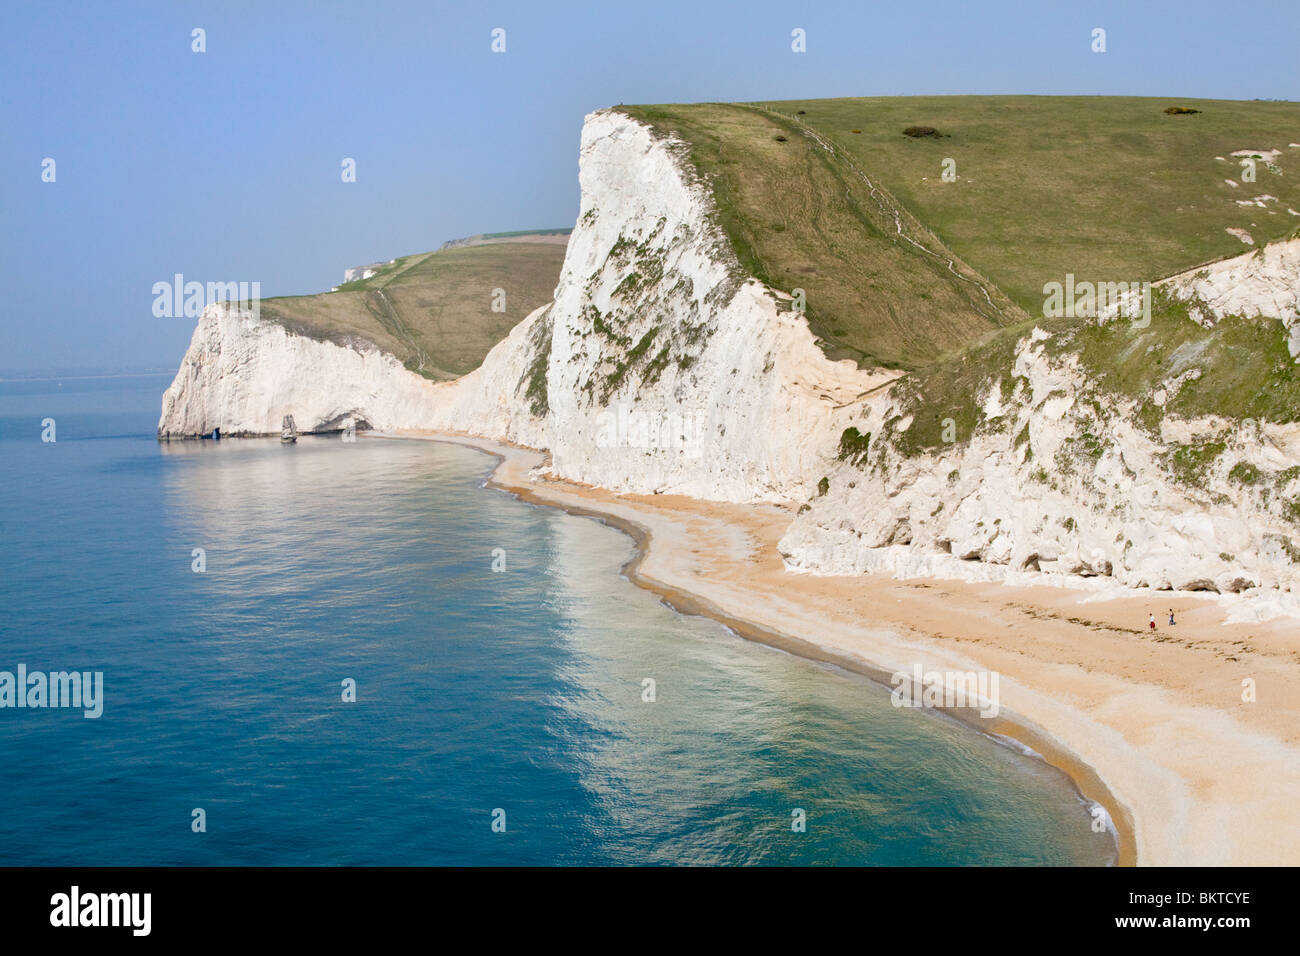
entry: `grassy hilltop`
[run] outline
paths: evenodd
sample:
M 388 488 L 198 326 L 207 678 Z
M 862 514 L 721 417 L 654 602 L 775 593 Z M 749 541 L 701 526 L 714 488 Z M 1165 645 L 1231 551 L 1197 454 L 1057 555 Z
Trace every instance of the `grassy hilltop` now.
M 1245 228 L 1259 245 L 1295 231 L 1300 219 L 1287 213 L 1287 207 L 1300 211 L 1300 151 L 1287 145 L 1300 140 L 1300 104 L 1287 102 L 1196 100 L 1128 97 L 958 96 L 813 100 L 765 104 L 819 131 L 865 169 L 969 264 L 991 278 L 1026 311 L 1041 312 L 1043 284 L 1071 272 L 1081 278 L 1152 280 L 1249 249 L 1224 229 Z M 1230 154 L 1242 149 L 1280 149 L 1277 168 L 1258 162 L 1256 183 L 1242 182 L 1241 159 Z M 940 165 L 945 157 L 956 160 L 957 183 L 942 182 Z M 908 137 L 901 131 L 917 125 L 933 127 L 940 136 Z M 1263 194 L 1277 197 L 1263 208 L 1237 204 Z M 1200 112 L 1170 115 L 1165 109 L 1180 107 Z
M 940 445 L 940 422 L 955 418 L 962 440 L 983 423 L 974 395 L 1008 371 L 1014 342 L 1036 323 L 1061 332 L 1060 341 L 1112 392 L 1140 397 L 1158 382 L 1172 353 L 1201 355 L 1202 376 L 1170 410 L 1300 420 L 1300 393 L 1280 323 L 1232 318 L 1209 331 L 1188 318 L 1187 307 L 1157 300 L 1151 327 L 1139 333 L 1125 325 L 1099 330 L 1072 320 L 1043 320 L 1043 285 L 1072 273 L 1081 281 L 1148 282 L 1296 234 L 1300 208 L 1300 147 L 1300 103 L 1117 97 L 959 97 L 883 98 L 621 107 L 626 113 L 686 142 L 692 164 L 713 189 L 721 224 L 747 271 L 779 290 L 806 289 L 809 324 L 828 356 L 911 370 L 905 390 L 917 420 L 903 441 L 914 451 Z M 1261 151 L 1254 183 L 1242 180 L 1241 150 Z M 955 161 L 955 182 L 942 179 L 946 159 Z M 1255 242 L 1249 246 L 1227 229 L 1244 230 Z
M 731 104 L 623 107 L 624 112 L 690 144 L 690 162 L 711 183 L 723 227 L 745 271 L 779 290 L 805 289 L 807 320 L 831 358 L 855 358 L 860 364 L 912 368 L 926 364 L 951 347 L 1023 318 L 1023 314 L 990 282 L 959 261 L 941 241 L 851 164 L 828 152 L 789 119 L 754 106 Z
M 338 342 L 351 335 L 370 341 L 399 358 L 409 368 L 433 380 L 453 379 L 478 367 L 489 350 L 534 309 L 550 301 L 560 273 L 568 230 L 487 234 L 447 244 L 443 249 L 399 258 L 366 279 L 343 284 L 332 293 L 262 299 L 261 315 L 304 335 Z M 504 311 L 492 311 L 494 289 L 505 290 Z

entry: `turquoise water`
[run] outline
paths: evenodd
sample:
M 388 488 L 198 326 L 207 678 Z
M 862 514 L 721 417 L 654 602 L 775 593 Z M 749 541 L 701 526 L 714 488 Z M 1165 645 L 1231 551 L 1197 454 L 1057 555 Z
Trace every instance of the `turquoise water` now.
M 0 864 L 1103 864 L 1115 859 L 1114 839 L 1090 832 L 1088 809 L 1060 772 L 936 714 L 892 708 L 884 687 L 744 640 L 710 620 L 678 615 L 619 575 L 633 548 L 628 537 L 595 521 L 536 507 L 482 486 L 493 460 L 473 450 L 430 442 L 326 439 L 159 443 L 152 438 L 165 377 L 0 384 L 0 607 L 0 669 L 103 671 L 104 715 L 86 720 L 78 710 L 0 708 Z M 40 441 L 45 417 L 56 420 L 57 442 Z M 794 809 L 806 811 L 807 832 L 791 832 Z M 192 832 L 193 809 L 206 813 L 206 832 Z M 342 701 L 343 680 L 356 681 L 356 702 Z M 645 678 L 655 680 L 656 701 L 641 700 Z M 191 570 L 196 547 L 206 552 L 206 571 Z M 494 549 L 504 549 L 506 571 L 493 572 Z M 505 832 L 491 827 L 497 808 L 505 812 Z

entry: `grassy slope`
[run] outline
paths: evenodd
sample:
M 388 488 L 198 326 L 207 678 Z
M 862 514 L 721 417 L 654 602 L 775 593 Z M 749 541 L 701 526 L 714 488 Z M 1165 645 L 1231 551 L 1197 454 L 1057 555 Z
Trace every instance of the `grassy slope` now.
M 811 126 L 852 156 L 971 266 L 988 276 L 1027 312 L 1041 314 L 1043 284 L 1071 272 L 1081 279 L 1113 281 L 1151 280 L 1247 250 L 1225 227 L 1246 228 L 1259 244 L 1290 234 L 1300 223 L 1286 208 L 1300 209 L 1300 149 L 1289 149 L 1289 142 L 1300 142 L 1300 103 L 1108 97 L 965 97 L 842 98 L 766 104 Z M 1258 163 L 1256 184 L 1241 183 L 1242 169 L 1230 152 L 1245 148 L 1280 148 L 1280 175 Z M 909 139 L 901 131 L 912 124 L 935 127 L 944 138 Z M 1267 210 L 1235 204 L 1260 194 L 1278 197 Z M 941 182 L 941 162 L 955 158 L 958 182 Z M 1202 110 L 1198 115 L 1169 116 L 1163 109 L 1176 104 Z
M 315 295 L 266 299 L 261 302 L 262 315 L 299 333 L 339 342 L 353 335 L 369 341 L 400 358 L 407 366 L 434 380 L 460 376 L 479 366 L 488 351 L 531 311 L 551 300 L 566 249 L 562 243 L 514 241 L 453 248 L 403 257 L 367 279 L 341 285 L 337 291 Z M 492 312 L 493 289 L 505 290 L 505 312 Z
M 1024 317 L 992 285 L 958 263 L 959 277 L 946 265 L 952 257 L 934 236 L 904 214 L 904 231 L 931 251 L 927 252 L 897 235 L 891 199 L 872 187 L 856 169 L 836 157 L 786 119 L 744 105 L 704 104 L 622 108 L 625 112 L 691 144 L 691 161 L 712 185 L 722 224 L 745 270 L 778 290 L 805 289 L 808 321 L 831 358 L 855 358 L 862 364 L 915 368 L 952 349 Z M 991 302 L 984 297 L 981 285 L 991 293 Z
M 808 287 L 811 325 L 821 334 L 841 328 L 848 345 L 914 371 L 902 388 L 916 421 L 896 443 L 906 454 L 940 446 L 943 420 L 953 418 L 960 442 L 984 424 L 974 396 L 1008 372 L 1014 341 L 1038 323 L 1057 333 L 1057 351 L 1075 351 L 1107 390 L 1143 400 L 1191 357 L 1203 377 L 1184 386 L 1166 407 L 1169 412 L 1300 421 L 1300 389 L 1280 323 L 1230 318 L 1211 332 L 1190 321 L 1181 305 L 1158 302 L 1150 329 L 1138 331 L 1122 321 L 1101 329 L 1080 322 L 1042 320 L 1043 284 L 1071 274 L 1096 281 L 1149 281 L 1248 249 L 1225 228 L 1245 228 L 1259 244 L 1293 234 L 1300 221 L 1285 210 L 1300 207 L 1300 148 L 1300 104 L 1098 97 L 916 97 L 631 108 L 625 110 L 689 141 L 694 163 L 713 184 L 723 226 L 747 269 L 777 288 Z M 1024 309 L 1004 309 L 1002 322 L 981 322 L 936 283 L 924 257 L 899 250 L 870 193 L 856 188 L 855 167 L 912 215 L 910 232 L 934 250 L 950 249 Z M 1233 150 L 1280 148 L 1279 172 L 1258 162 L 1256 183 L 1244 183 Z M 840 150 L 844 163 L 822 151 L 790 148 L 810 129 Z M 914 124 L 936 127 L 943 137 L 909 138 L 901 130 Z M 1279 198 L 1266 209 L 1236 205 L 1263 193 Z M 941 182 L 945 157 L 956 159 L 957 183 Z M 1199 109 L 1199 114 L 1171 116 L 1163 112 L 1171 104 Z

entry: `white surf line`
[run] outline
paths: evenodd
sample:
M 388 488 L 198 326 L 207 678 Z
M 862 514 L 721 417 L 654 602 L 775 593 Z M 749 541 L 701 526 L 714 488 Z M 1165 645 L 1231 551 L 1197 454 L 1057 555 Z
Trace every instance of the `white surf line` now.
M 835 147 L 816 132 L 796 118 L 762 106 L 755 106 L 756 109 L 791 121 L 807 136 L 816 142 L 847 166 L 865 182 L 873 197 L 884 210 L 893 215 L 897 235 L 928 255 L 946 262 L 947 269 L 956 277 L 975 285 L 982 293 L 990 307 L 999 315 L 1006 316 L 992 301 L 985 287 L 979 282 L 964 275 L 955 269 L 955 260 L 935 252 L 911 237 L 904 232 L 899 208 L 872 181 L 857 164 L 839 152 Z

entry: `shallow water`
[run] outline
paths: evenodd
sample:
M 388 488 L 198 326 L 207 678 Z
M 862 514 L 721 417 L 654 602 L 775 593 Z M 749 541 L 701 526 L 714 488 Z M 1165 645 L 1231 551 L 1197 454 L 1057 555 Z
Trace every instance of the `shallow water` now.
M 527 504 L 481 485 L 494 462 L 472 449 L 436 443 L 304 438 L 295 447 L 259 440 L 159 444 L 152 438 L 166 377 L 0 383 L 0 607 L 0 670 L 91 670 L 105 674 L 104 715 L 86 720 L 78 710 L 0 708 L 0 864 L 547 864 L 698 863 L 789 864 L 1104 864 L 1115 860 L 1114 837 L 1091 832 L 1088 808 L 1062 773 L 937 714 L 892 708 L 887 690 L 863 678 L 745 641 L 708 619 L 679 615 L 619 575 L 632 541 L 598 522 Z M 41 419 L 57 421 L 57 442 L 41 442 Z M 806 811 L 807 832 L 791 832 L 794 810 Z M 356 680 L 356 703 L 342 701 L 344 679 Z M 206 813 L 206 833 L 192 832 L 193 809 Z M 205 551 L 206 571 L 192 571 L 195 548 Z M 493 572 L 494 549 L 504 550 L 505 571 Z M 644 680 L 655 681 L 655 702 L 643 701 Z M 497 809 L 504 810 L 505 832 L 492 830 Z

